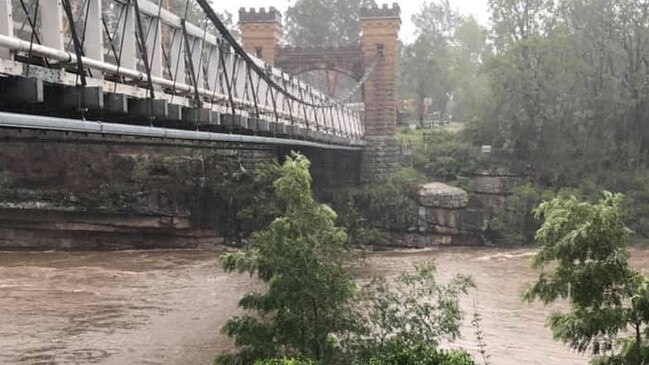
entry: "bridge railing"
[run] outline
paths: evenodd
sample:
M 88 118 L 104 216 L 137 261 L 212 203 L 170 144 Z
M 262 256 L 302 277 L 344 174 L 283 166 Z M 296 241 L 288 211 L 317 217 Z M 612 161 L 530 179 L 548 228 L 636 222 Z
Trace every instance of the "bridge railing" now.
M 66 85 L 98 87 L 103 91 L 140 99 L 161 100 L 182 110 L 199 110 L 220 116 L 220 123 L 250 123 L 259 129 L 312 138 L 316 135 L 324 136 L 333 142 L 359 143 L 364 132 L 360 113 L 343 105 L 331 103 L 324 94 L 253 57 L 254 64 L 265 70 L 267 76 L 286 92 L 280 92 L 256 73 L 205 17 L 197 25 L 184 20 L 201 9 L 189 0 L 182 14 L 175 14 L 156 2 L 145 0 L 0 0 L 0 73 L 28 77 L 49 77 L 49 81 Z M 183 118 L 182 112 L 165 118 Z M 154 114 L 155 107 L 149 107 L 149 113 Z

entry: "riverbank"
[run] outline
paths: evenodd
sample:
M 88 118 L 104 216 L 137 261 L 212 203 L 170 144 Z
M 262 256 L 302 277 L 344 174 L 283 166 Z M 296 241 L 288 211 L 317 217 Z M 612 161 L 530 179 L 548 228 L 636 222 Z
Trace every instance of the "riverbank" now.
M 228 350 L 230 343 L 218 331 L 226 319 L 237 312 L 236 301 L 245 292 L 262 286 L 247 276 L 225 275 L 218 266 L 218 251 L 200 250 L 168 251 L 92 252 L 0 252 L 0 321 L 3 325 L 0 329 L 0 364 L 66 364 L 85 363 L 108 364 L 165 364 L 192 365 L 209 364 L 214 352 Z M 432 259 L 437 261 L 441 280 L 457 272 L 474 276 L 478 287 L 463 303 L 469 323 L 474 301 L 482 317 L 486 343 L 493 364 L 506 365 L 586 365 L 587 359 L 573 354 L 562 345 L 553 341 L 550 331 L 544 327 L 545 317 L 553 308 L 523 304 L 519 293 L 534 275 L 529 266 L 532 249 L 505 249 L 445 248 L 372 253 L 364 275 L 376 270 L 389 276 L 410 269 L 414 263 Z M 454 345 L 476 352 L 476 343 L 472 328 L 465 327 L 463 338 Z M 649 267 L 649 251 L 633 249 L 632 260 L 637 267 Z

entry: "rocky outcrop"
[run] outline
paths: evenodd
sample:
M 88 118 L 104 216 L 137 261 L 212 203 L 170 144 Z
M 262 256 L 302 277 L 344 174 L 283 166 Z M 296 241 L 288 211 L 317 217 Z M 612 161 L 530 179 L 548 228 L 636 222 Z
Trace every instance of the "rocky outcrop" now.
M 466 222 L 472 221 L 471 215 L 468 211 L 469 197 L 468 193 L 462 189 L 437 182 L 420 185 L 417 196 L 418 211 L 417 222 L 417 227 L 409 232 L 396 234 L 392 238 L 401 245 L 409 247 L 430 247 L 442 245 L 475 245 L 481 243 L 479 233 L 471 230 L 467 227 Z
M 249 151 L 193 149 L 151 146 L 126 146 L 114 144 L 36 143 L 4 141 L 0 150 L 0 249 L 66 249 L 99 250 L 155 248 L 187 248 L 222 243 L 222 237 L 227 230 L 228 200 L 221 194 L 231 186 L 241 183 L 241 177 L 262 163 L 268 162 L 276 156 L 273 150 L 258 149 Z
M 518 184 L 521 180 L 520 176 L 511 172 L 504 168 L 493 168 L 489 169 L 481 169 L 472 177 L 470 187 L 471 193 L 478 199 L 485 210 L 492 211 L 498 210 L 506 208 L 508 198 L 511 193 L 512 188 Z

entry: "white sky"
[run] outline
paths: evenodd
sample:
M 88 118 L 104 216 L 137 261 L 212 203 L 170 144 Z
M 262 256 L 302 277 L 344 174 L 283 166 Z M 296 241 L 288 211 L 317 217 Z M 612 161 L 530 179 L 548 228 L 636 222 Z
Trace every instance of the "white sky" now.
M 213 0 L 215 10 L 227 10 L 233 14 L 235 22 L 238 20 L 238 11 L 240 7 L 268 7 L 273 6 L 284 12 L 289 5 L 293 4 L 297 0 L 232 0 L 228 1 L 220 0 Z M 386 3 L 390 4 L 395 1 L 399 3 L 402 10 L 402 16 L 403 24 L 401 32 L 401 40 L 408 41 L 414 39 L 414 28 L 411 21 L 412 15 L 417 12 L 424 0 L 377 0 L 378 4 Z M 467 15 L 472 14 L 477 18 L 480 23 L 487 24 L 489 18 L 487 4 L 487 0 L 450 0 L 452 6 L 457 9 L 463 14 Z

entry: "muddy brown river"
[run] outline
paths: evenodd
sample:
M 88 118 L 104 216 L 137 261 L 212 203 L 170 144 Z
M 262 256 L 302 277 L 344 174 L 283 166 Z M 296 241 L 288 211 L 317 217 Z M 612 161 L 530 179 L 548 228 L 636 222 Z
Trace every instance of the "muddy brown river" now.
M 130 252 L 42 253 L 14 253 L 0 252 L 0 364 L 173 364 L 186 365 L 209 364 L 215 352 L 230 348 L 230 342 L 219 334 L 219 329 L 226 319 L 236 312 L 236 302 L 242 293 L 261 286 L 248 276 L 225 275 L 218 267 L 216 251 L 134 251 Z M 424 251 L 407 251 L 373 254 L 369 269 L 389 275 L 411 269 L 414 263 L 432 259 L 436 261 L 442 278 L 458 273 L 473 275 L 478 287 L 464 302 L 468 317 L 475 306 L 484 319 L 482 324 L 492 365 L 558 365 L 587 364 L 588 359 L 580 356 L 552 340 L 550 331 L 544 327 L 545 317 L 553 308 L 525 304 L 520 300 L 521 290 L 535 277 L 528 264 L 533 251 L 462 248 Z M 472 328 L 466 327 L 462 339 L 452 345 L 476 352 L 476 343 Z M 649 268 L 649 251 L 633 251 L 633 264 L 640 268 Z

